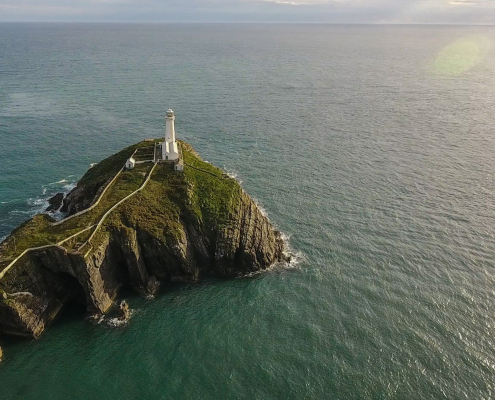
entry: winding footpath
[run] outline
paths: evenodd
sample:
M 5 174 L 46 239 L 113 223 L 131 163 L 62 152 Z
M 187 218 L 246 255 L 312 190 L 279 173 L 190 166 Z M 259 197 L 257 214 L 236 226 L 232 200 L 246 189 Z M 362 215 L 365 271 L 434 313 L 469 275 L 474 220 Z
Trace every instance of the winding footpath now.
M 29 252 L 43 249 L 53 247 L 60 247 L 66 242 L 76 237 L 86 231 L 94 227 L 96 225 L 92 225 L 88 227 L 83 229 L 63 240 L 55 244 L 51 244 L 37 247 L 29 248 L 25 250 L 6 267 L 0 272 L 0 281 L 8 271 L 9 270 L 14 266 L 16 262 Z
M 4 277 L 7 272 L 25 255 L 30 252 L 44 249 L 52 247 L 59 247 L 65 250 L 62 246 L 66 242 L 91 229 L 96 226 L 95 229 L 89 238 L 83 245 L 79 247 L 78 251 L 80 250 L 89 243 L 110 213 L 121 204 L 136 194 L 144 189 L 150 180 L 153 172 L 158 164 L 159 163 L 155 162 L 146 179 L 140 187 L 130 194 L 118 202 L 107 211 L 102 217 L 98 223 L 85 228 L 55 244 L 51 244 L 42 246 L 29 248 L 25 250 L 0 272 L 0 281 Z M 103 196 L 107 190 L 115 181 L 120 174 L 121 174 L 125 167 L 123 167 L 106 187 L 103 191 L 96 203 L 89 208 L 54 224 L 57 225 L 62 222 L 64 222 L 78 215 L 82 215 L 84 213 L 89 211 L 98 205 Z
M 99 204 L 102 199 L 104 195 L 110 187 L 114 183 L 124 170 L 125 169 L 125 165 L 124 165 L 107 185 L 101 193 L 98 198 L 96 202 L 86 209 L 79 212 L 52 224 L 52 226 L 56 226 L 61 224 L 73 218 L 77 217 L 86 213 L 92 210 Z M 139 148 L 138 147 L 133 153 L 130 158 L 134 157 Z
M 105 220 L 111 212 L 124 202 L 139 192 L 143 190 L 148 183 L 158 163 L 154 163 L 153 167 L 150 170 L 146 179 L 140 187 L 136 190 L 118 202 L 107 211 L 102 217 L 91 235 L 85 243 L 78 248 L 78 252 L 87 245 L 92 239 Z

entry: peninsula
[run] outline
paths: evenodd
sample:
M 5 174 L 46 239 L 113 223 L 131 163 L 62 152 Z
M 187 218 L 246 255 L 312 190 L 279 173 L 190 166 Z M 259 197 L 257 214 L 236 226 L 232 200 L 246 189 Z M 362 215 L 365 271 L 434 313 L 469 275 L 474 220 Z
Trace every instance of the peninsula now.
M 283 252 L 284 244 L 280 234 L 236 181 L 214 166 L 202 160 L 189 144 L 175 139 L 174 111 L 167 110 L 164 139 L 148 139 L 127 148 L 93 166 L 66 197 L 59 195 L 52 199 L 49 209 L 64 212 L 64 219 L 57 221 L 48 213 L 36 215 L 13 231 L 0 246 L 0 335 L 38 337 L 68 303 L 82 304 L 89 313 L 107 313 L 121 289 L 130 287 L 144 294 L 153 293 L 161 281 L 195 281 L 204 276 L 232 277 L 264 269 L 277 262 L 289 261 Z

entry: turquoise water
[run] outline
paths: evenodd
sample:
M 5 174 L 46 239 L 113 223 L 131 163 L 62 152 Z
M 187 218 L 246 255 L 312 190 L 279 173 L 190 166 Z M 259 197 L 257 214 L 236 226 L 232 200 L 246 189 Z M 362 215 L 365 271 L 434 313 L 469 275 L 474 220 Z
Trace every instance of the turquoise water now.
M 164 287 L 157 299 L 147 300 L 128 294 L 133 316 L 129 326 L 96 325 L 67 313 L 38 341 L 8 341 L 5 346 L 6 360 L 0 364 L 0 399 L 233 399 L 489 399 L 495 390 L 495 141 L 494 137 L 495 93 L 495 27 L 276 25 L 72 25 L 0 24 L 0 141 L 2 160 L 0 176 L 0 238 L 45 205 L 50 194 L 70 188 L 91 164 L 142 138 L 162 135 L 164 111 L 170 106 L 176 111 L 178 136 L 192 143 L 205 159 L 237 175 L 244 188 L 259 201 L 273 222 L 290 238 L 290 245 L 299 256 L 294 268 L 278 268 L 249 278 Z M 464 71 L 445 68 L 445 60 L 434 62 L 446 47 L 466 36 L 476 58 L 461 63 L 464 53 L 454 54 L 449 62 L 470 68 Z

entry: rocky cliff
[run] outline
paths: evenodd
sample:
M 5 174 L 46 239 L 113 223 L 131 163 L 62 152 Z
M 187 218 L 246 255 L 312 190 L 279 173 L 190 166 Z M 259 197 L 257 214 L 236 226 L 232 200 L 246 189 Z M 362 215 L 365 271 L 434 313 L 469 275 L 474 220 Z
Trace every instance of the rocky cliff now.
M 47 215 L 37 216 L 14 231 L 0 246 L 0 257 L 6 260 L 0 267 L 0 271 L 23 249 L 40 246 L 47 247 L 28 252 L 6 271 L 0 281 L 0 334 L 37 337 L 68 303 L 82 304 L 89 312 L 106 313 L 122 287 L 131 287 L 142 293 L 153 292 L 160 281 L 195 281 L 206 275 L 221 277 L 232 277 L 264 269 L 277 262 L 286 261 L 283 251 L 284 245 L 280 234 L 236 181 L 199 157 L 189 145 L 180 143 L 185 165 L 184 172 L 176 172 L 170 164 L 158 164 L 150 176 L 149 183 L 139 192 L 127 199 L 108 215 L 97 231 L 95 226 L 113 205 L 142 185 L 153 164 L 145 163 L 131 171 L 124 171 L 108 190 L 94 209 L 87 213 L 70 219 L 58 225 Z M 88 171 L 73 192 L 66 197 L 63 208 L 71 215 L 95 204 L 99 195 L 126 159 L 143 143 L 130 147 L 104 161 Z M 74 239 L 61 243 L 65 238 L 75 235 Z M 88 227 L 87 232 L 77 232 Z

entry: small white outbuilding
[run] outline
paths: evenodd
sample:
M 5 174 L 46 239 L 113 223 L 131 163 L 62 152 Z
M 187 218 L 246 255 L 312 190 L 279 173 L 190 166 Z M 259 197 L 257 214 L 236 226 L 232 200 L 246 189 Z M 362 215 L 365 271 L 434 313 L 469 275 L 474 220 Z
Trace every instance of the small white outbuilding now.
M 125 168 L 129 170 L 134 168 L 136 163 L 135 159 L 132 157 L 126 161 Z
M 184 165 L 182 160 L 181 160 L 174 165 L 174 170 L 177 171 L 183 171 L 184 169 Z

